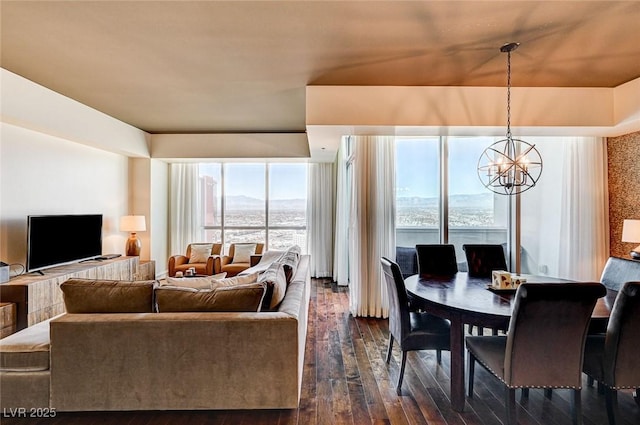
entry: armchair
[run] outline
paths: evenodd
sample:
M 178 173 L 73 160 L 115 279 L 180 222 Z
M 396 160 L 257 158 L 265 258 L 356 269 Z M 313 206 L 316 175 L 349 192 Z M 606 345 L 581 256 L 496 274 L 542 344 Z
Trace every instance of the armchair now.
M 235 244 L 231 243 L 229 247 L 228 253 L 216 261 L 214 272 L 219 273 L 226 272 L 228 277 L 234 276 L 250 267 L 251 267 L 251 257 L 255 255 L 261 255 L 265 244 L 259 243 L 239 243 Z
M 197 274 L 208 275 L 213 275 L 215 270 L 215 260 L 221 255 L 222 244 L 218 243 L 192 243 L 187 246 L 186 255 L 174 255 L 169 258 L 168 267 L 168 275 L 173 278 L 178 270 L 183 272 L 194 266 Z

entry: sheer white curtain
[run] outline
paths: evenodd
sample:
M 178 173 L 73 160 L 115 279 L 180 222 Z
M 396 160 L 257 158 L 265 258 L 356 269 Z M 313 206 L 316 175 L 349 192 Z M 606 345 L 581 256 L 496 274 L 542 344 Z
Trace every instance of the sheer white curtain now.
M 195 242 L 201 242 L 202 235 L 201 216 L 201 205 L 199 185 L 199 177 L 198 164 L 192 163 L 172 163 L 170 167 L 170 178 L 171 182 L 170 195 L 170 246 L 172 254 L 184 253 L 188 244 Z
M 341 142 L 338 152 L 336 163 L 337 176 L 336 187 L 335 231 L 334 246 L 333 273 L 333 279 L 339 286 L 347 286 L 349 283 L 349 224 L 350 208 L 351 180 L 352 167 L 347 165 L 350 160 L 348 154 L 347 143 L 351 143 L 345 138 Z
M 608 185 L 606 144 L 605 139 L 597 137 L 569 137 L 564 142 L 564 161 L 562 191 L 562 201 L 560 225 L 560 257 L 559 272 L 560 276 L 572 279 L 598 281 L 603 267 L 609 255 Z
M 333 261 L 334 207 L 334 191 L 335 183 L 332 163 L 310 163 L 308 169 L 307 226 L 307 251 L 310 255 L 310 271 L 312 277 L 332 277 Z
M 349 282 L 350 310 L 352 315 L 384 318 L 388 317 L 388 300 L 384 284 L 380 261 L 381 256 L 393 258 L 395 251 L 395 142 L 393 136 L 355 136 L 354 143 L 353 178 L 350 217 Z

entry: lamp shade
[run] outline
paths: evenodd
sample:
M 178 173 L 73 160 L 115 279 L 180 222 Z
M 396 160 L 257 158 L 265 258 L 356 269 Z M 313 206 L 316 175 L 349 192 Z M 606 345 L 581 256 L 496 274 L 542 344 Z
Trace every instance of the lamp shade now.
M 130 215 L 126 216 L 122 216 L 120 220 L 120 231 L 136 232 L 141 231 L 146 231 L 146 227 L 145 216 L 141 215 Z
M 632 219 L 625 219 L 623 223 L 622 238 L 622 242 L 628 242 L 633 243 L 640 242 L 640 220 Z

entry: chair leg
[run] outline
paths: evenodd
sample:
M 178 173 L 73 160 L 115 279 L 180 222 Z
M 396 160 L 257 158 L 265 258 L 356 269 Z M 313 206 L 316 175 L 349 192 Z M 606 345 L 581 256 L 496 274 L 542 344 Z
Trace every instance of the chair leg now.
M 478 335 L 481 336 L 484 334 L 484 328 L 480 326 L 478 326 Z
M 598 394 L 604 394 L 605 392 L 605 387 L 603 383 L 599 381 L 597 383 L 597 390 Z
M 552 389 L 549 388 L 545 388 L 544 390 L 544 394 L 547 399 L 551 400 L 552 398 L 553 393 Z
M 637 405 L 640 406 L 640 388 L 636 388 L 633 393 L 633 397 Z
M 617 408 L 617 391 L 608 387 L 605 390 L 605 395 L 607 415 L 610 425 L 615 425 L 616 422 L 615 415 Z
M 594 378 L 591 376 L 587 376 L 587 385 L 590 387 L 592 387 L 594 383 Z
M 573 419 L 573 425 L 583 425 L 582 413 L 581 402 L 581 390 L 577 389 L 573 389 L 573 396 L 571 400 L 571 407 Z
M 511 388 L 505 387 L 505 398 L 506 420 L 506 425 L 516 425 L 516 410 L 515 393 L 515 389 Z
M 521 395 L 522 398 L 528 398 L 529 396 L 529 388 L 522 388 Z
M 406 363 L 407 351 L 402 351 L 402 356 L 401 367 L 399 373 L 397 387 L 397 394 L 401 396 L 401 388 L 403 380 L 403 376 L 405 368 Z
M 475 361 L 475 357 L 469 351 L 468 362 L 468 397 L 473 397 L 474 377 Z
M 393 339 L 394 341 L 393 335 L 390 334 L 389 337 L 389 343 L 387 355 L 386 359 L 386 363 L 389 363 L 391 357 L 393 345 Z
M 442 360 L 442 351 L 440 350 L 436 350 L 436 352 L 437 364 L 440 365 Z

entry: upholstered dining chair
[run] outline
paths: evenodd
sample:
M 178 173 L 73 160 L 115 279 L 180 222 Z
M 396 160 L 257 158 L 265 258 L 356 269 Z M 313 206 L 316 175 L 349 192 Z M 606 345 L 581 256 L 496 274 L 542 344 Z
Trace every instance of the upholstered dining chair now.
M 396 255 L 395 262 L 399 265 L 402 275 L 405 279 L 410 276 L 418 273 L 418 267 L 416 249 L 413 247 L 406 247 L 396 246 Z
M 469 276 L 476 277 L 491 277 L 493 270 L 507 270 L 507 266 L 504 251 L 502 245 L 498 244 L 464 244 L 463 248 L 466 257 Z
M 196 274 L 203 275 L 213 275 L 215 267 L 214 260 L 221 254 L 222 244 L 218 243 L 190 243 L 187 247 L 185 256 L 181 254 L 170 256 L 168 263 L 168 275 L 173 278 L 178 271 L 183 272 L 192 267 L 196 269 Z
M 382 256 L 381 262 L 389 300 L 389 345 L 386 360 L 388 364 L 391 357 L 394 339 L 398 342 L 402 353 L 402 357 L 396 390 L 400 395 L 408 351 L 423 350 L 436 350 L 438 364 L 441 364 L 441 350 L 450 350 L 450 326 L 449 321 L 423 312 L 410 311 L 407 293 L 400 269 L 398 264 Z
M 454 245 L 448 244 L 418 244 L 415 248 L 417 253 L 418 269 L 419 274 L 448 276 L 455 275 L 458 271 L 455 249 Z
M 640 261 L 615 257 L 609 257 L 606 263 L 599 281 L 608 288 L 618 292 L 624 283 L 630 281 L 640 281 Z
M 619 291 L 613 306 L 607 327 L 606 335 L 589 335 L 585 344 L 583 371 L 591 378 L 604 385 L 607 415 L 610 425 L 615 425 L 616 421 L 617 399 L 617 389 L 635 389 L 634 397 L 636 402 L 640 407 L 640 368 L 638 364 L 638 354 L 637 345 L 640 340 L 640 281 L 638 282 L 626 282 Z
M 516 424 L 515 390 L 522 387 L 524 396 L 527 388 L 573 388 L 572 407 L 574 424 L 582 424 L 581 401 L 580 395 L 583 354 L 589 321 L 597 299 L 606 295 L 606 288 L 597 282 L 559 284 L 543 283 L 524 283 L 517 290 L 507 336 L 466 336 L 469 365 L 468 397 L 473 397 L 474 366 L 477 361 L 505 384 L 506 424 Z

